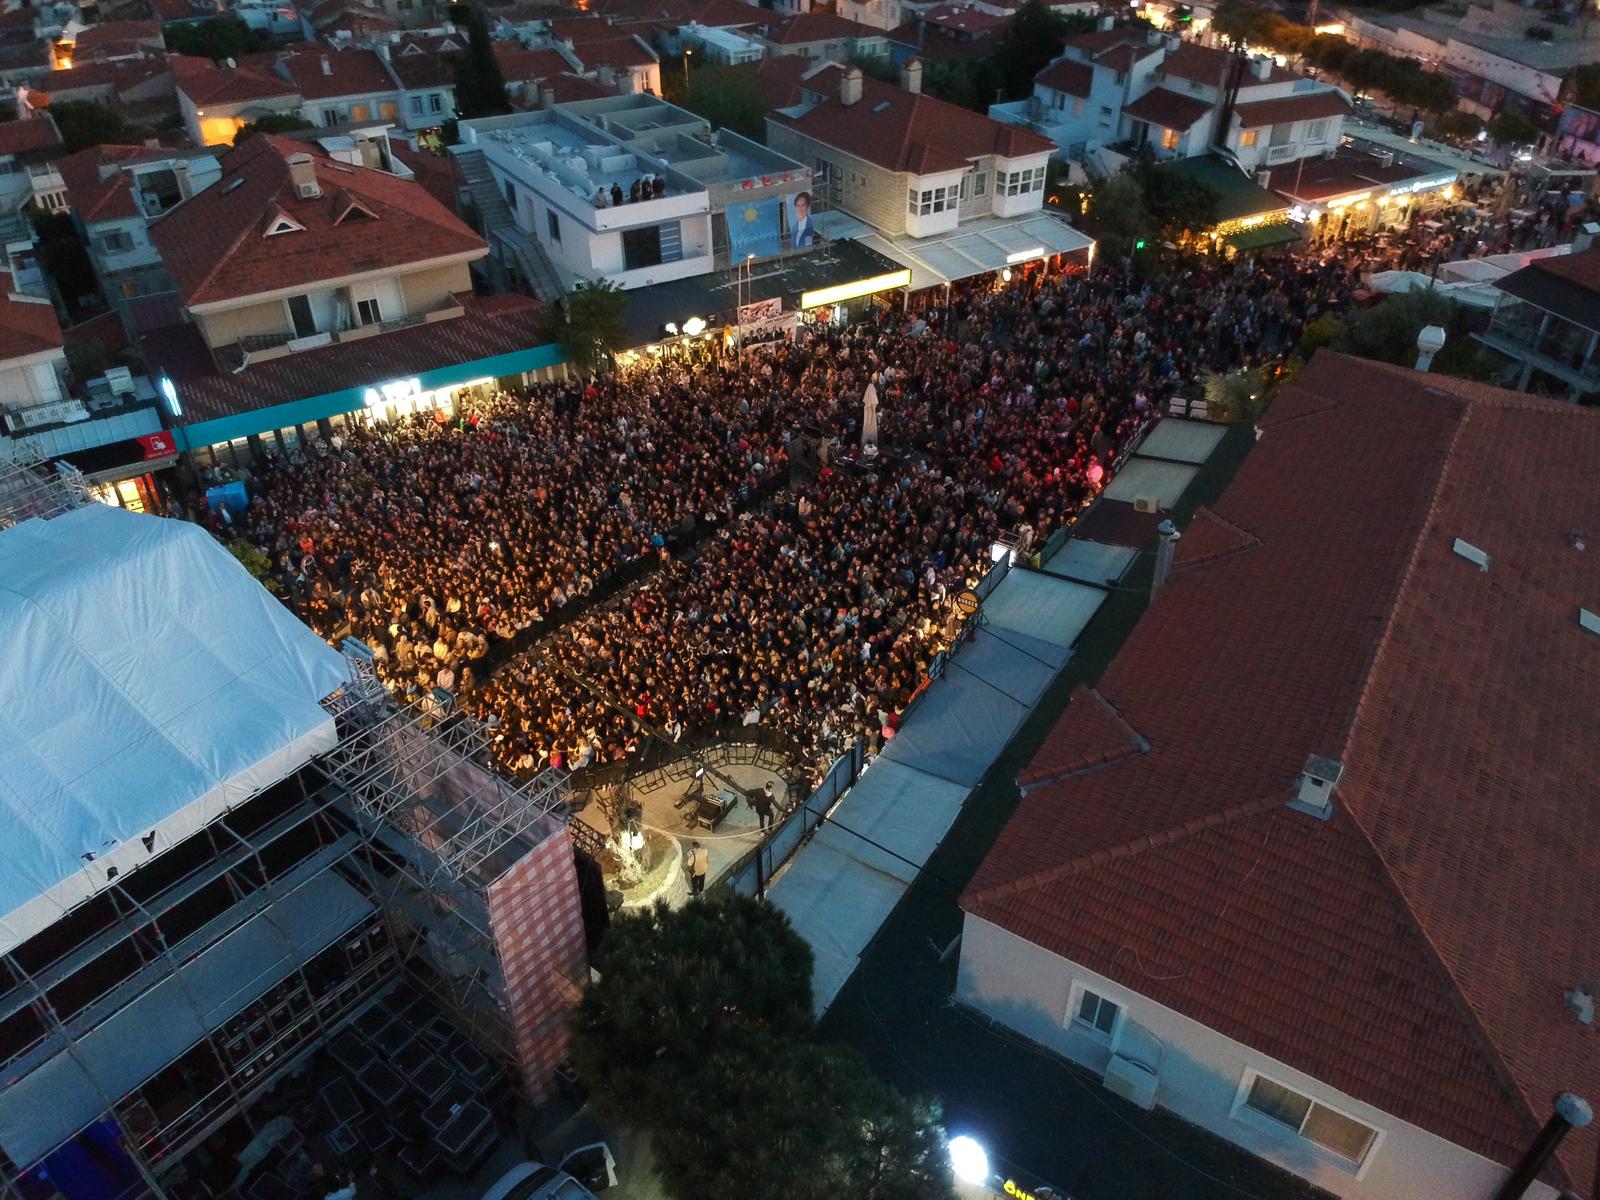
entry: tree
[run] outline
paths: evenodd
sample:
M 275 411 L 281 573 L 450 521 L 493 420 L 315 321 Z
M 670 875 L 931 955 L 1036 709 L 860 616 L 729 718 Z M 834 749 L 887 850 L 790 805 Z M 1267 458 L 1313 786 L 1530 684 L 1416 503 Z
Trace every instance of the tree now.
M 781 913 L 765 903 L 725 893 L 674 911 L 664 906 L 619 916 L 594 959 L 599 978 L 580 1006 L 570 1053 L 600 1109 L 651 1133 L 658 1166 L 669 1193 L 683 1200 L 730 1194 L 783 1197 L 787 1200 L 832 1200 L 845 1195 L 874 1200 L 951 1200 L 951 1182 L 939 1109 L 933 1101 L 907 1098 L 878 1078 L 853 1050 L 816 1041 L 811 1012 L 811 951 Z
M 717 64 L 693 70 L 683 101 L 684 107 L 709 121 L 716 128 L 726 128 L 757 141 L 764 141 L 767 104 L 762 93 L 749 73 L 731 66 Z M 672 72 L 666 72 L 663 77 L 671 77 Z
M 455 93 L 457 114 L 464 119 L 505 114 L 511 111 L 503 73 L 494 53 L 492 40 L 482 10 L 476 6 L 457 5 L 450 8 L 452 20 L 467 29 L 468 45 L 465 58 L 458 58 L 455 63 Z
M 113 111 L 101 105 L 86 101 L 63 101 L 51 105 L 50 112 L 61 135 L 65 151 L 70 154 L 93 146 L 130 141 L 137 132 Z
M 219 16 L 208 20 L 168 25 L 163 30 L 164 43 L 170 52 L 209 58 L 219 61 L 229 58 L 235 59 L 260 50 L 266 45 L 267 36 L 234 16 Z
M 1471 315 L 1465 308 L 1445 294 L 1430 288 L 1389 295 L 1376 305 L 1353 316 L 1329 344 L 1336 350 L 1375 360 L 1411 366 L 1417 358 L 1417 337 L 1426 325 L 1440 326 L 1447 331 L 1446 347 L 1436 355 L 1430 369 L 1437 373 L 1473 379 L 1488 379 L 1490 372 L 1470 335 Z
M 607 365 L 615 353 L 627 345 L 626 317 L 629 301 L 627 293 L 608 280 L 578 283 L 570 293 L 553 308 L 546 322 L 545 336 L 561 345 L 571 362 L 582 371 L 598 371 Z
M 1157 229 L 1168 236 L 1208 229 L 1217 222 L 1216 211 L 1220 195 L 1214 188 L 1187 175 L 1159 166 L 1151 158 L 1143 157 L 1134 166 L 1133 173 L 1142 193 L 1145 209 Z
M 1094 28 L 1094 18 L 1059 14 L 1047 7 L 1042 0 L 1026 0 L 1018 12 L 1004 41 L 991 59 L 997 75 L 999 89 L 1006 99 L 1020 99 L 1032 95 L 1034 76 L 1060 54 L 1065 38 Z M 985 107 L 990 97 L 980 96 Z
M 87 307 L 83 302 L 85 297 L 94 298 L 99 285 L 95 270 L 69 213 L 49 213 L 36 209 L 29 212 L 39 250 L 40 260 L 69 309 L 75 312 Z
M 1475 115 L 1461 110 L 1452 110 L 1441 114 L 1435 123 L 1436 132 L 1447 137 L 1468 140 L 1475 139 L 1478 133 L 1483 127 L 1483 121 Z
M 1541 134 L 1540 129 L 1527 117 L 1516 111 L 1509 110 L 1500 113 L 1491 119 L 1487 126 L 1489 137 L 1495 144 L 1502 146 L 1528 145 L 1537 141 Z
M 684 1106 L 683 1078 L 696 1071 L 710 1048 L 729 1045 L 734 1029 L 774 1027 L 800 1037 L 811 1031 L 811 951 L 777 908 L 736 896 L 714 896 L 675 911 L 663 906 L 618 916 L 594 960 L 601 981 L 590 989 L 579 1009 L 572 1045 L 573 1058 L 599 1104 L 624 1119 L 646 1125 L 664 1120 Z
M 1262 43 L 1270 15 L 1245 0 L 1224 0 L 1214 12 L 1211 28 L 1234 47 Z
M 1570 86 L 1570 98 L 1574 104 L 1593 110 L 1600 109 L 1600 64 L 1591 63 L 1577 68 L 1568 78 Z
M 1096 187 L 1092 193 L 1088 215 L 1102 250 L 1115 258 L 1124 257 L 1132 252 L 1137 241 L 1151 237 L 1155 231 L 1154 223 L 1146 208 L 1142 190 L 1134 173 L 1123 172 Z
M 1202 382 L 1210 414 L 1232 423 L 1253 421 L 1265 411 L 1270 399 L 1270 388 L 1258 370 L 1241 368 L 1225 375 L 1208 369 L 1203 373 Z
M 278 134 L 313 128 L 311 121 L 295 113 L 266 114 L 240 127 L 234 136 L 233 145 L 237 146 L 259 133 Z

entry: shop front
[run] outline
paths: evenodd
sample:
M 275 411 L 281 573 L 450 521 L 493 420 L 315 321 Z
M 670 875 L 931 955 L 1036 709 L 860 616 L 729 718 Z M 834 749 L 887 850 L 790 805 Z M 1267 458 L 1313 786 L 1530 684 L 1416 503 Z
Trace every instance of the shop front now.
M 81 473 L 91 495 L 99 502 L 133 511 L 163 515 L 168 510 L 166 494 L 159 482 L 159 475 L 178 461 L 173 434 L 163 431 L 65 454 L 61 458 Z

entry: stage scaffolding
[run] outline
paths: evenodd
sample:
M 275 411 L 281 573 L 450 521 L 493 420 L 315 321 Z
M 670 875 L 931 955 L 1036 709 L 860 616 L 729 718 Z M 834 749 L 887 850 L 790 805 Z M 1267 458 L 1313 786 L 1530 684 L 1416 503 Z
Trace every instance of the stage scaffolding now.
M 0 1154 L 0 1198 L 18 1198 L 17 1175 L 106 1115 L 117 1121 L 125 1147 L 149 1191 L 161 1199 L 184 1156 L 221 1124 L 241 1115 L 255 1133 L 249 1106 L 403 978 L 432 995 L 473 1042 L 515 1068 L 518 1050 L 489 912 L 488 889 L 533 851 L 571 856 L 563 832 L 568 789 L 563 772 L 547 772 L 520 786 L 492 770 L 486 729 L 440 700 L 397 709 L 371 676 L 370 665 L 347 647 L 352 681 L 326 702 L 341 738 L 333 748 L 73 908 L 42 933 L 0 956 L 0 1073 L 15 1097 L 0 1096 L 0 1145 L 28 1148 L 25 1162 Z M 232 1012 L 213 1003 L 220 946 L 242 936 L 272 947 L 263 979 L 282 977 Z M 172 1034 L 171 1054 L 154 1070 L 117 1044 L 154 1004 L 202 1035 Z M 64 1080 L 77 1090 L 74 1115 L 41 1125 L 24 1098 L 29 1085 L 59 1100 Z M 572 956 L 552 952 L 534 965 L 567 995 L 584 984 Z M 309 941 L 297 922 L 335 931 L 327 945 Z M 336 918 L 326 913 L 325 895 L 343 903 Z
M 91 501 L 88 485 L 81 472 L 65 464 L 53 464 L 35 457 L 0 458 L 0 530 L 34 517 L 51 518 Z

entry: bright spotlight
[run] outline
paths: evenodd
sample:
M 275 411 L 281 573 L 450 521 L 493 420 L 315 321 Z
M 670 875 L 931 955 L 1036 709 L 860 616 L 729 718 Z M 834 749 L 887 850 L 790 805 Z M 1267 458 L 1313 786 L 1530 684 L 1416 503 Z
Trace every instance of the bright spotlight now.
M 694 316 L 685 320 L 682 324 L 682 332 L 691 337 L 699 335 L 706 328 L 707 322 L 702 317 Z
M 953 1173 L 960 1181 L 971 1184 L 986 1184 L 989 1179 L 989 1161 L 985 1149 L 973 1138 L 963 1135 L 951 1139 L 948 1146 Z

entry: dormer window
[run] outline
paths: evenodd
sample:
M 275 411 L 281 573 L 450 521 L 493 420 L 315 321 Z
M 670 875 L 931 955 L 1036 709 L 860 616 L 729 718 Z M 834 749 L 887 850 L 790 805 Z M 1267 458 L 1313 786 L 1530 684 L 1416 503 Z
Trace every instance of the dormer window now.
M 363 201 L 341 187 L 334 195 L 334 213 L 333 224 L 337 226 L 347 221 L 376 220 L 378 216 Z
M 270 237 L 289 232 L 304 231 L 304 227 L 285 214 L 280 213 L 270 219 L 263 236 Z

